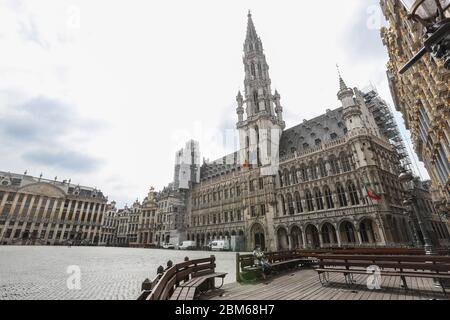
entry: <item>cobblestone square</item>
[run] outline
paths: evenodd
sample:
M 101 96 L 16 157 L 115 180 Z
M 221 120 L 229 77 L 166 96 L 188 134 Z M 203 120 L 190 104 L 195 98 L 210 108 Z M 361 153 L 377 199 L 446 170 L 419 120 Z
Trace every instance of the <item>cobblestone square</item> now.
M 146 278 L 152 279 L 156 274 L 156 270 L 159 265 L 165 266 L 169 259 L 175 263 L 180 262 L 187 256 L 191 259 L 207 257 L 214 253 L 217 260 L 217 270 L 229 273 L 225 280 L 225 284 L 235 282 L 235 253 L 227 252 L 210 252 L 120 248 L 88 247 L 77 247 L 3 246 L 0 249 L 0 300 L 36 299 L 63 300 L 97 299 L 104 300 L 135 300 L 139 294 L 142 281 Z M 67 286 L 67 280 L 72 273 L 67 273 L 68 266 L 79 266 L 81 273 L 81 290 L 69 290 Z

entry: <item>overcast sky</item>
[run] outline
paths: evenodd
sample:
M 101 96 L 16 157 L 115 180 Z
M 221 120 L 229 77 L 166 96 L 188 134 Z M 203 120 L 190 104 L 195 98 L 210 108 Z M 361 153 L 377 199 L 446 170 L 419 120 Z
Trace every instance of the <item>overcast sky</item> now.
M 189 137 L 200 141 L 201 156 L 213 160 L 232 150 L 223 148 L 222 138 L 225 130 L 234 130 L 236 119 L 236 95 L 243 87 L 244 70 L 242 60 L 248 9 L 252 12 L 257 31 L 263 42 L 273 85 L 280 93 L 288 128 L 340 105 L 335 94 L 338 90 L 336 63 L 340 65 L 343 76 L 348 85 L 363 88 L 372 82 L 384 98 L 391 103 L 385 72 L 387 56 L 379 35 L 379 29 L 384 22 L 377 0 L 340 0 L 310 1 L 277 1 L 247 0 L 241 1 L 181 0 L 158 1 L 138 0 L 127 1 L 87 0 L 0 0 L 0 171 L 25 172 L 37 176 L 42 172 L 46 178 L 70 179 L 75 183 L 99 188 L 120 206 L 144 198 L 150 186 L 160 189 L 173 179 L 174 152 L 181 148 Z M 424 167 L 419 163 L 421 175 L 427 177 Z

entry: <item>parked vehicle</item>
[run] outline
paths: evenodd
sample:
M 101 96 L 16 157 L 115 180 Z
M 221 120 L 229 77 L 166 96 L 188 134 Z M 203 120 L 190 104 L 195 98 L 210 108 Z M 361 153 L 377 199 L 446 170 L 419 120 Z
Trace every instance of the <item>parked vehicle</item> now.
M 162 245 L 163 249 L 175 249 L 175 245 L 170 243 L 166 243 Z
M 179 246 L 179 250 L 192 250 L 196 249 L 197 246 L 195 241 L 183 241 L 181 245 Z
M 211 250 L 214 251 L 226 251 L 230 250 L 230 245 L 229 241 L 225 240 L 215 240 L 211 242 Z

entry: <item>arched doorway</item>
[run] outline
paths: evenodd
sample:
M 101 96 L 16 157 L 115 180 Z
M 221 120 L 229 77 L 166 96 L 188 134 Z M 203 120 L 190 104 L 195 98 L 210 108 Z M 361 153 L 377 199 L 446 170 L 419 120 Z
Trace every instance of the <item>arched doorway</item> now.
M 359 225 L 361 240 L 364 243 L 368 243 L 373 244 L 377 242 L 377 238 L 374 225 L 373 220 L 367 218 L 363 220 L 362 220 Z
M 332 246 L 337 244 L 337 238 L 336 231 L 334 227 L 331 223 L 324 223 L 321 229 L 323 244 L 327 246 Z
M 204 232 L 202 235 L 201 233 L 201 246 L 202 248 L 206 246 L 206 241 L 205 243 L 206 239 Z
M 257 223 L 252 226 L 250 234 L 251 234 L 252 244 L 253 247 L 260 246 L 261 250 L 265 250 L 266 247 L 265 242 L 265 233 L 263 228 L 261 224 Z
M 298 226 L 294 226 L 291 230 L 291 238 L 292 246 L 291 244 L 292 249 L 297 249 L 302 248 L 303 243 L 301 230 L 300 229 Z
M 320 241 L 318 229 L 313 225 L 308 225 L 305 231 L 307 246 L 309 248 L 320 248 Z
M 348 221 L 345 221 L 341 223 L 340 228 L 340 232 L 342 244 L 356 244 L 357 240 L 356 239 L 356 233 L 352 223 Z
M 288 250 L 289 248 L 289 243 L 288 234 L 285 228 L 282 227 L 277 230 L 277 238 L 278 250 Z

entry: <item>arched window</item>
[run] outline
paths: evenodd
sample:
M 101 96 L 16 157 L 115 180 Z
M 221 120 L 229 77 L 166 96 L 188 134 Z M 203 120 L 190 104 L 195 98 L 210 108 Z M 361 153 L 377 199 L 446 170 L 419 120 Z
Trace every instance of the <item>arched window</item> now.
M 291 175 L 293 184 L 298 184 L 298 181 L 296 173 L 296 169 L 294 166 L 291 170 Z
M 314 162 L 310 162 L 309 167 L 311 175 L 311 179 L 314 180 L 316 180 L 318 178 L 317 175 L 317 170 L 316 166 Z
M 352 224 L 350 222 L 346 221 L 342 223 L 341 228 L 343 235 L 344 235 L 343 240 L 345 242 L 350 243 L 354 243 L 356 242 L 356 238 L 355 231 Z
M 262 73 L 262 68 L 261 63 L 258 63 L 258 74 L 260 79 L 262 79 L 263 78 Z
M 340 160 L 342 167 L 343 172 L 347 172 L 351 171 L 351 167 L 350 162 L 348 157 L 345 153 L 341 153 L 340 156 Z
M 257 125 L 255 128 L 256 137 L 257 153 L 257 165 L 260 166 L 261 166 L 260 155 L 260 148 L 259 146 L 260 144 L 259 129 Z
M 250 157 L 250 139 L 248 135 L 246 137 L 246 159 L 248 162 L 249 165 Z
M 340 173 L 338 160 L 337 160 L 335 156 L 331 156 L 329 159 L 330 167 L 331 167 L 331 171 L 333 175 L 336 175 Z
M 327 177 L 328 175 L 328 174 L 325 162 L 323 159 L 319 159 L 318 164 L 321 178 L 322 177 L 323 179 L 323 177 Z
M 324 209 L 324 205 L 323 201 L 322 194 L 319 188 L 316 188 L 314 191 L 315 199 L 317 210 L 322 210 Z
M 251 63 L 251 74 L 253 77 L 254 80 L 256 78 L 256 74 L 255 65 L 254 63 Z
M 354 206 L 357 205 L 361 204 L 360 203 L 357 191 L 355 186 L 353 182 L 349 182 L 348 185 L 348 189 L 350 197 L 351 204 Z
M 334 208 L 334 204 L 331 191 L 329 187 L 327 186 L 325 186 L 324 189 L 325 200 L 327 207 L 327 209 L 331 209 Z
M 314 207 L 312 195 L 310 191 L 308 190 L 305 191 L 306 198 L 307 210 L 310 211 L 314 211 Z
M 295 198 L 297 213 L 302 213 L 303 211 L 302 203 L 301 202 L 301 198 L 299 192 L 297 192 L 299 191 L 295 192 Z
M 253 93 L 253 97 L 255 109 L 255 112 L 258 112 L 259 110 L 258 95 L 257 91 L 254 91 Z
M 301 169 L 302 180 L 305 182 L 309 181 L 309 179 L 307 169 L 305 165 L 303 163 L 301 167 L 300 171 Z
M 285 200 L 283 196 L 284 195 L 280 195 L 281 204 L 281 208 L 283 216 L 287 215 L 286 214 L 286 207 Z
M 345 207 L 348 205 L 346 196 L 345 191 L 345 190 L 339 182 L 336 186 L 337 193 L 339 201 L 340 208 L 341 207 Z
M 284 187 L 284 179 L 283 175 L 281 171 L 279 171 L 280 186 L 283 187 Z
M 289 186 L 291 184 L 289 171 L 286 168 L 284 171 L 284 180 L 285 186 Z
M 289 192 L 287 195 L 288 208 L 289 212 L 290 215 L 294 215 L 295 213 L 294 204 L 292 196 Z
M 362 242 L 367 243 L 375 243 L 376 241 L 372 220 L 366 219 L 360 223 L 360 233 Z

